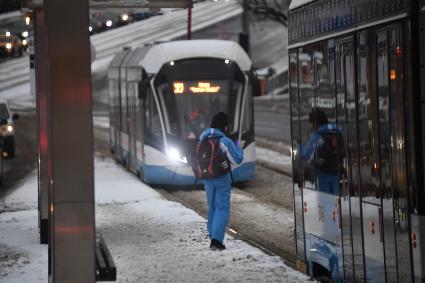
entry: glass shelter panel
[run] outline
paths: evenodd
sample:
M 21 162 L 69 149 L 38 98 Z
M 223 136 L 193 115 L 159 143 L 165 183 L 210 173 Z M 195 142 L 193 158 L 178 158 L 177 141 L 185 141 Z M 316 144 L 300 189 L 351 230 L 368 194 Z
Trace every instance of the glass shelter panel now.
M 383 221 L 383 235 L 385 243 L 386 280 L 393 282 L 397 280 L 396 257 L 394 226 L 392 190 L 392 181 L 391 142 L 391 117 L 390 104 L 393 98 L 389 96 L 389 77 L 392 77 L 392 71 L 390 72 L 388 64 L 388 49 L 387 30 L 377 32 L 377 63 L 378 85 L 378 95 L 379 102 L 378 106 L 379 116 L 379 129 L 380 163 L 379 165 L 381 177 L 381 185 Z
M 371 203 L 380 204 L 380 183 L 379 175 L 378 136 L 377 114 L 378 105 L 376 91 L 376 64 L 375 60 L 376 54 L 376 50 L 374 42 L 374 33 L 363 32 L 359 34 L 359 46 L 365 54 L 359 54 L 358 61 L 359 68 L 358 73 L 358 105 L 359 115 L 358 119 L 359 127 L 359 138 L 360 170 L 361 182 L 363 201 L 367 201 Z
M 314 46 L 307 48 L 300 48 L 298 52 L 298 66 L 299 88 L 299 93 L 300 101 L 299 106 L 300 128 L 300 142 L 303 144 L 308 144 L 312 130 L 312 126 L 310 122 L 309 115 L 315 106 L 314 91 L 314 82 L 315 70 L 313 56 L 315 48 Z M 315 175 L 314 168 L 312 165 L 312 154 L 303 154 L 300 149 L 299 154 L 301 162 L 301 171 L 304 188 L 315 189 Z
M 338 128 L 343 132 L 343 140 L 340 146 L 344 148 L 340 151 L 343 155 L 341 158 L 342 164 L 339 165 L 340 187 L 341 185 L 340 195 L 342 236 L 344 259 L 344 279 L 348 281 L 354 281 L 354 265 L 353 242 L 353 233 L 360 231 L 359 218 L 351 220 L 351 202 L 356 199 L 354 210 L 359 210 L 359 205 L 358 196 L 353 196 L 353 192 L 358 191 L 358 170 L 358 166 L 356 162 L 357 155 L 356 122 L 355 91 L 354 60 L 353 41 L 350 39 L 336 44 L 335 48 L 336 60 L 336 79 L 335 79 L 337 98 L 337 116 Z M 363 255 L 359 249 L 360 255 Z
M 332 39 L 298 49 L 299 112 L 300 138 L 292 142 L 297 142 L 298 159 L 294 164 L 300 166 L 303 203 L 306 259 L 310 275 L 319 276 L 326 270 L 333 280 L 343 280 L 343 260 L 341 244 L 340 204 L 339 200 L 341 179 L 339 174 L 342 173 L 344 149 L 343 136 L 343 129 L 338 128 L 335 82 L 335 54 L 334 43 Z
M 377 37 L 375 32 L 364 32 L 359 35 L 360 44 L 364 44 L 367 48 L 366 56 L 360 56 L 359 60 L 367 65 L 365 69 L 359 69 L 359 72 L 365 71 L 365 74 L 359 73 L 359 109 L 362 108 L 366 112 L 361 116 L 359 115 L 359 127 L 359 132 L 360 144 L 359 144 L 361 163 L 360 162 L 362 197 L 362 211 L 365 266 L 366 272 L 366 280 L 370 281 L 379 282 L 385 281 L 384 247 L 383 244 L 382 224 L 381 187 L 379 155 L 379 111 L 379 101 L 378 94 L 380 90 L 385 89 L 385 79 L 382 80 L 383 75 L 381 73 L 385 67 L 385 58 L 379 59 L 377 51 L 377 46 L 385 45 L 385 36 Z

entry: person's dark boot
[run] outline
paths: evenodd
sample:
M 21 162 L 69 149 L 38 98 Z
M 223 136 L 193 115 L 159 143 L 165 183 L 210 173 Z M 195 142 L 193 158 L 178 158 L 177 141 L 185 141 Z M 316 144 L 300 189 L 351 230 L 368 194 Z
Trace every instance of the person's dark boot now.
M 220 251 L 225 249 L 226 248 L 225 245 L 222 244 L 219 240 L 213 239 L 211 240 L 210 249 L 213 250 L 218 250 Z

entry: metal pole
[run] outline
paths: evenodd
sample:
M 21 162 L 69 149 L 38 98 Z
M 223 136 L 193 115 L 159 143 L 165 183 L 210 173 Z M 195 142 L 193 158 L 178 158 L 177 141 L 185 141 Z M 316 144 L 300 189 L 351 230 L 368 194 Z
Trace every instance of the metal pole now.
M 249 9 L 248 0 L 243 0 L 242 7 L 243 7 L 242 22 L 242 30 L 243 30 L 241 34 L 239 34 L 239 44 L 241 45 L 248 55 L 250 55 L 250 37 L 249 16 Z
M 88 0 L 44 0 L 47 34 L 47 56 L 48 74 L 47 81 L 50 109 L 49 126 L 51 138 L 49 144 L 51 156 L 52 176 L 52 187 L 49 193 L 49 223 L 51 235 L 49 245 L 49 282 L 95 282 L 95 232 L 93 160 L 92 102 L 90 59 L 89 25 Z
M 248 0 L 243 0 L 243 7 L 242 22 L 243 32 L 248 35 L 249 35 L 250 31 L 249 30 L 249 11 Z
M 39 196 L 38 200 L 39 218 L 40 244 L 48 244 L 48 201 L 49 203 L 48 193 L 50 189 L 52 171 L 49 167 L 49 149 L 48 145 L 49 139 L 48 121 L 49 113 L 48 101 L 47 82 L 47 65 L 46 38 L 45 19 L 43 9 L 35 9 L 33 12 L 34 38 L 34 49 L 33 58 L 30 58 L 30 65 L 35 64 L 36 71 L 35 80 L 36 95 L 38 132 L 38 188 Z
M 192 23 L 192 8 L 188 8 L 188 16 L 187 33 L 187 38 L 189 41 L 192 37 L 192 33 L 191 29 Z
M 4 184 L 4 177 L 3 170 L 4 166 L 3 162 L 4 160 L 2 152 L 3 154 L 3 148 L 4 142 L 3 138 L 1 138 L 0 145 L 0 152 L 1 152 L 0 156 L 1 168 L 0 167 L 1 175 L 1 185 L 3 188 Z

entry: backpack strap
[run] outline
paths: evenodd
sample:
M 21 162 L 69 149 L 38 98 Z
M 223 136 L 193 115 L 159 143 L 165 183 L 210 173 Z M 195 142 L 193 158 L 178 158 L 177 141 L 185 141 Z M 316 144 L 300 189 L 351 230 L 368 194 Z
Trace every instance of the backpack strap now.
M 230 175 L 231 177 L 231 181 L 233 184 L 234 180 L 232 172 L 232 165 L 229 159 L 228 158 L 226 153 L 224 153 L 226 158 L 227 163 L 228 163 Z M 221 142 L 221 137 L 219 140 L 220 144 Z M 221 148 L 220 149 L 221 151 Z
M 210 144 L 212 149 L 211 151 L 211 155 L 213 158 L 213 154 L 215 150 L 215 144 L 216 143 L 212 142 L 209 138 L 208 141 Z M 208 165 L 208 171 L 212 174 L 214 174 L 213 169 L 213 163 L 210 159 L 210 161 Z

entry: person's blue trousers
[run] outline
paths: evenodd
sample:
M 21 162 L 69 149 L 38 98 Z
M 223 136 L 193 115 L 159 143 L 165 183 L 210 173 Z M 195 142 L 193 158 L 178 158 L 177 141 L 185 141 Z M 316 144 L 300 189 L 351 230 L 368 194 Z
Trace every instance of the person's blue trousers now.
M 224 238 L 227 225 L 229 220 L 230 212 L 231 186 L 231 178 L 229 174 L 223 176 L 215 179 L 203 180 L 206 193 L 208 205 L 208 222 L 207 226 L 210 239 L 214 239 L 218 240 L 223 243 Z

